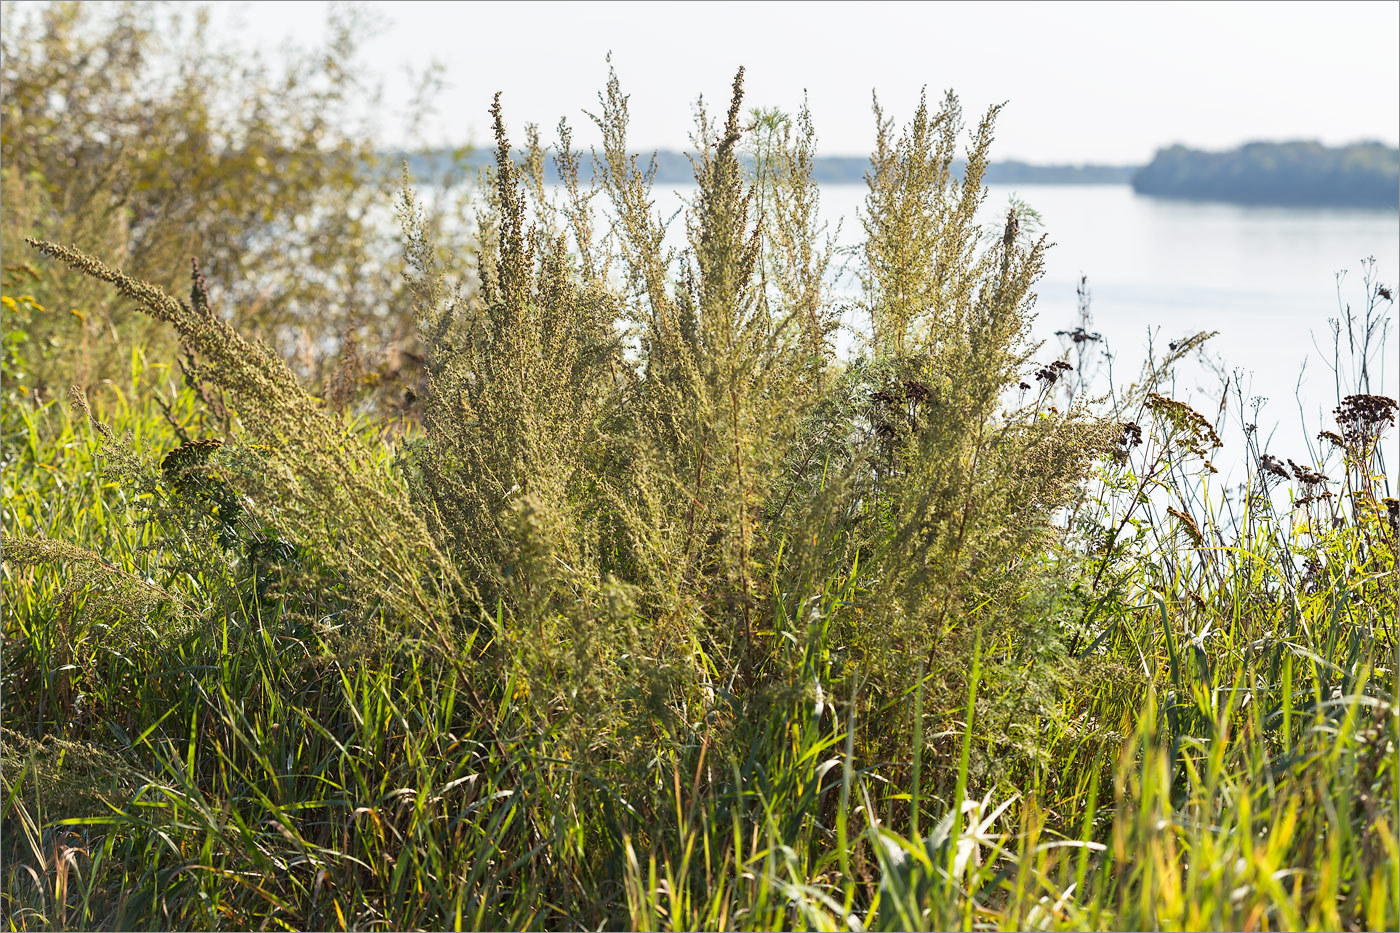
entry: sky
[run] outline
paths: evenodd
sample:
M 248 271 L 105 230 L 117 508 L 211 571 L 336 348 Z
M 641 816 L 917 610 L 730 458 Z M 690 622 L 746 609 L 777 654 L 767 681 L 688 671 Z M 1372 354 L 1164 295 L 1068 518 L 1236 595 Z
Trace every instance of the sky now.
M 586 117 L 606 79 L 608 52 L 630 97 L 635 148 L 686 148 L 697 94 L 722 110 L 735 69 L 746 66 L 747 104 L 795 110 L 806 92 L 823 154 L 866 154 L 873 138 L 872 89 L 896 120 L 908 119 L 924 86 L 935 101 L 949 88 L 960 96 L 969 122 L 992 103 L 1005 102 L 994 147 L 996 158 L 1059 163 L 1143 163 L 1167 143 L 1219 150 L 1255 139 L 1317 139 L 1332 145 L 1373 138 L 1396 144 L 1400 131 L 1400 3 L 1340 3 L 823 3 L 651 3 L 398 2 L 365 4 L 378 20 L 362 61 L 384 80 L 387 102 L 408 100 L 414 86 L 410 73 L 436 61 L 444 83 L 434 118 L 423 129 L 426 144 L 483 143 L 489 139 L 488 106 L 499 89 L 513 134 L 528 121 L 550 129 L 565 115 L 583 144 L 595 141 Z M 326 2 L 221 3 L 221 22 L 233 40 L 273 49 L 286 40 L 308 43 L 324 33 Z M 392 117 L 383 122 L 385 137 L 402 136 Z

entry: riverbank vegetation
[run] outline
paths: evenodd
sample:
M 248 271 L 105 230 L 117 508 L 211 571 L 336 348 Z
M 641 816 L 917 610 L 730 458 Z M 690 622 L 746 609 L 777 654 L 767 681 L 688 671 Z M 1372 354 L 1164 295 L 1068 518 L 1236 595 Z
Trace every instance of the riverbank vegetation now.
M 1392 211 L 1400 210 L 1400 150 L 1376 141 L 1330 148 L 1316 142 L 1253 142 L 1225 152 L 1206 152 L 1177 145 L 1159 150 L 1150 163 L 1133 174 L 1132 183 L 1138 193 L 1167 198 L 1255 205 L 1306 206 L 1374 209 Z
M 1396 404 L 1372 386 L 1394 301 L 1372 277 L 1339 331 L 1337 408 L 1310 453 L 1263 449 L 1250 400 L 1228 393 L 1207 413 L 1169 396 L 1170 372 L 1210 336 L 1185 334 L 1126 386 L 1094 383 L 1089 309 L 1058 352 L 1028 339 L 1047 240 L 1016 204 L 988 231 L 978 220 L 997 111 L 967 125 L 951 93 L 899 122 L 879 115 L 859 251 L 841 254 L 820 222 L 810 115 L 745 110 L 741 70 L 722 113 L 700 109 L 684 244 L 670 250 L 645 161 L 629 154 L 627 95 L 614 75 L 598 98 L 594 182 L 582 183 L 568 126 L 548 150 L 532 127 L 517 150 L 498 96 L 494 165 L 469 242 L 449 239 L 407 180 L 399 192 L 401 294 L 419 364 L 405 392 L 385 393 L 372 351 L 343 344 L 324 376 L 289 365 L 287 351 L 224 296 L 258 289 L 256 264 L 217 280 L 207 264 L 128 273 L 130 229 L 87 238 L 54 198 L 24 230 L 6 207 L 3 456 L 3 776 L 0 909 L 9 928 L 608 929 L 1392 929 L 1400 922 L 1396 503 L 1390 477 Z M 142 316 L 123 363 L 61 395 L 31 379 L 29 323 L 89 314 L 98 301 Z M 871 332 L 853 360 L 833 352 L 844 301 L 829 290 L 836 263 L 855 270 Z M 1233 431 L 1247 448 L 1243 487 L 1223 487 L 1212 459 Z M 289 279 L 318 277 L 314 256 L 289 253 Z

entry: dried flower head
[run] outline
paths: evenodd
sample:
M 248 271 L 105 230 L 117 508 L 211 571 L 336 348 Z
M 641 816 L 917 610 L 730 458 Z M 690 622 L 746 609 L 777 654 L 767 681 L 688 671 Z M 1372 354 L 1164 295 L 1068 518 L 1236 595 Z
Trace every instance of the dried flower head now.
M 1203 542 L 1203 535 L 1198 525 L 1190 515 L 1173 507 L 1167 507 L 1167 513 L 1175 519 L 1182 531 L 1199 547 Z
M 1169 428 L 1172 438 L 1184 448 L 1203 460 L 1206 467 L 1212 472 L 1217 472 L 1207 457 L 1209 452 L 1221 447 L 1222 443 L 1210 422 L 1202 415 L 1186 403 L 1172 399 L 1155 392 L 1147 394 L 1147 407 L 1163 423 Z
M 1048 386 L 1056 383 L 1062 374 L 1073 369 L 1072 365 L 1062 360 L 1056 360 L 1047 366 L 1037 369 L 1035 375 L 1037 380 L 1043 382 Z
M 1260 459 L 1259 464 L 1259 468 L 1266 473 L 1279 477 L 1285 480 L 1289 478 L 1289 474 L 1282 461 L 1265 452 Z
M 909 379 L 904 382 L 905 398 L 916 403 L 920 403 L 929 399 L 932 393 L 928 385 L 916 379 Z
M 1056 336 L 1067 337 L 1076 345 L 1099 342 L 1103 339 L 1101 333 L 1087 331 L 1084 327 L 1080 326 L 1070 330 L 1059 330 L 1055 332 Z
M 1294 479 L 1304 487 L 1306 493 L 1310 493 L 1313 487 L 1325 484 L 1328 480 L 1325 475 L 1314 470 L 1311 466 L 1298 464 L 1288 458 L 1287 462 Z
M 168 478 L 174 479 L 187 471 L 205 466 L 213 452 L 223 445 L 223 440 L 216 438 L 206 438 L 185 443 L 169 451 L 161 461 L 161 468 Z
M 1359 449 L 1370 448 L 1388 428 L 1396 423 L 1397 400 L 1384 396 L 1359 394 L 1347 396 L 1334 411 L 1344 441 L 1348 446 Z
M 1135 422 L 1120 423 L 1121 436 L 1116 443 L 1126 451 L 1141 446 L 1143 442 L 1142 437 L 1142 428 Z

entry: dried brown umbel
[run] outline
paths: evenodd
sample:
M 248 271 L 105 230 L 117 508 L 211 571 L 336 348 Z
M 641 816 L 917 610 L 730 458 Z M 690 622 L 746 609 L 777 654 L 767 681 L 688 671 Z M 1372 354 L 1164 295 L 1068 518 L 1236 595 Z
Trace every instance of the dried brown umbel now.
M 1348 447 L 1367 448 L 1374 444 L 1388 427 L 1396 423 L 1397 400 L 1383 396 L 1359 394 L 1347 396 L 1334 411 L 1344 441 Z
M 1323 491 L 1315 494 L 1306 494 L 1294 500 L 1294 507 L 1296 508 L 1305 506 L 1313 502 L 1319 502 L 1334 498 L 1333 493 L 1324 489 Z
M 1120 425 L 1122 434 L 1118 441 L 1119 446 L 1127 450 L 1141 446 L 1143 442 L 1142 437 L 1142 428 L 1135 422 L 1127 422 Z
M 1320 591 L 1325 584 L 1325 574 L 1326 568 L 1322 561 L 1315 555 L 1309 555 L 1305 561 L 1304 572 L 1300 580 L 1303 590 L 1308 593 L 1315 593 Z
M 907 379 L 904 383 L 905 398 L 912 402 L 919 403 L 923 402 L 929 399 L 932 393 L 928 385 L 916 379 Z
M 1290 477 L 1288 471 L 1282 462 L 1270 454 L 1266 453 L 1260 459 L 1259 464 L 1259 468 L 1266 473 L 1274 475 L 1286 480 Z
M 1326 483 L 1328 479 L 1325 475 L 1314 470 L 1311 466 L 1298 464 L 1288 458 L 1287 462 L 1293 476 L 1309 493 L 1312 488 Z
M 1317 436 L 1319 441 L 1326 441 L 1339 448 L 1345 448 L 1345 440 L 1338 434 L 1331 431 L 1322 431 Z
M 1092 343 L 1101 341 L 1103 339 L 1101 333 L 1087 331 L 1084 327 L 1080 326 L 1070 330 L 1060 330 L 1055 332 L 1057 336 L 1066 337 L 1070 339 L 1074 344 L 1079 345 L 1087 342 Z
M 1116 463 L 1124 464 L 1128 461 L 1131 450 L 1143 444 L 1141 427 L 1134 422 L 1126 422 L 1119 425 L 1119 434 L 1113 441 L 1114 445 L 1110 452 L 1110 454 Z
M 187 471 L 203 467 L 212 453 L 223 445 L 223 440 L 216 438 L 207 438 L 184 443 L 169 451 L 161 461 L 162 470 L 168 478 L 175 479 Z
M 881 404 L 892 405 L 905 401 L 919 404 L 929 400 L 932 396 L 932 390 L 927 384 L 916 379 L 910 378 L 886 388 L 873 392 L 870 397 L 871 401 Z
M 1062 360 L 1057 360 L 1048 365 L 1037 370 L 1035 374 L 1036 379 L 1048 385 L 1054 385 L 1063 373 L 1073 369 L 1072 365 Z

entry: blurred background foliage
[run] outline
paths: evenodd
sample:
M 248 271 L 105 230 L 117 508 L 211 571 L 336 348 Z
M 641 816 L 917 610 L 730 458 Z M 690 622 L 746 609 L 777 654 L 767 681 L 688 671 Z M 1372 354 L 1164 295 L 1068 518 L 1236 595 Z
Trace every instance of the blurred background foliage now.
M 412 318 L 404 292 L 400 241 L 391 211 L 403 164 L 376 151 L 373 119 L 380 93 L 357 64 L 361 40 L 376 26 L 370 14 L 353 7 L 333 8 L 325 45 L 271 53 L 232 46 L 213 33 L 209 8 L 190 5 L 64 3 L 5 8 L 0 93 L 3 111 L 3 243 L 7 321 L 3 377 L 7 394 L 52 397 L 72 382 L 93 387 L 128 373 L 134 348 L 169 362 L 183 355 L 177 341 L 108 289 L 68 272 L 31 265 L 21 239 L 28 236 L 64 242 L 107 258 L 143 279 L 182 294 L 195 257 L 208 278 L 213 306 L 239 328 L 266 341 L 316 385 L 328 386 L 339 358 L 354 368 L 355 397 L 384 386 L 382 397 L 402 401 L 402 377 L 413 368 Z M 445 209 L 430 214 L 445 257 L 470 255 L 447 231 L 468 228 Z M 420 94 L 407 104 L 409 125 L 429 111 L 436 84 L 431 66 L 419 76 Z

